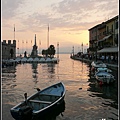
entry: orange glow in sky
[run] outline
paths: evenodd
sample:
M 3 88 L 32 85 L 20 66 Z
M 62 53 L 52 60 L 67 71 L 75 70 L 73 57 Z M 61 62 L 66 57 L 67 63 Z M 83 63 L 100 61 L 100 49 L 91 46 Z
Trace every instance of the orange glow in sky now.
M 15 34 L 15 38 L 17 42 L 17 48 L 18 48 L 26 50 L 31 49 L 34 44 L 34 38 L 36 33 L 37 44 L 38 48 L 43 49 L 47 49 L 47 43 L 48 25 L 49 23 L 49 44 L 53 44 L 56 48 L 59 41 L 59 46 L 60 52 L 67 52 L 71 53 L 73 45 L 75 48 L 77 53 L 79 47 L 80 50 L 82 42 L 85 48 L 89 48 L 89 33 L 88 29 L 92 28 L 92 27 L 105 21 L 117 15 L 118 15 L 118 0 L 113 0 L 111 1 L 107 0 L 103 0 L 100 2 L 97 0 L 49 0 L 51 1 L 45 0 L 12 0 L 13 2 L 9 0 L 2 0 L 2 40 L 13 40 L 14 38 L 14 32 Z M 15 26 L 15 33 L 14 30 L 14 24 Z M 32 44 L 31 42 L 32 39 Z

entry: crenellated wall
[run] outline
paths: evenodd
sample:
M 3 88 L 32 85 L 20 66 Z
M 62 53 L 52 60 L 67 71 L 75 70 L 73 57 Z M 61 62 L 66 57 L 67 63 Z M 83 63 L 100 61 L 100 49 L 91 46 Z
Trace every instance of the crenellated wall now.
M 3 40 L 2 45 L 1 43 L 2 47 L 2 59 L 15 59 L 16 57 L 16 40 L 8 40 L 8 42 L 5 41 L 7 40 Z

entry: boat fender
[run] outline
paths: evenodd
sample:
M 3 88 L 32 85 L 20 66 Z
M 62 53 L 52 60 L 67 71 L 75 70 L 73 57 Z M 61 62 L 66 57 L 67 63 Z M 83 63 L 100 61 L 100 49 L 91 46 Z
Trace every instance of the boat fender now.
M 100 86 L 104 84 L 103 83 L 101 80 L 99 83 Z

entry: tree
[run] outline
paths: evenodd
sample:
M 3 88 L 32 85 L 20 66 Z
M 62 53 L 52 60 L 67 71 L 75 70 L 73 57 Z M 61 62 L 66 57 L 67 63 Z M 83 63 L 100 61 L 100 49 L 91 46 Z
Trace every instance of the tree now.
M 48 53 L 50 56 L 50 58 L 53 54 L 54 57 L 55 53 L 55 49 L 54 45 L 50 45 L 50 47 L 48 49 Z
M 48 49 L 46 50 L 43 49 L 42 52 L 43 57 L 45 55 L 46 56 L 50 55 L 51 58 L 53 54 L 54 57 L 55 53 L 55 49 L 54 45 L 50 45 Z
M 48 50 L 42 50 L 42 54 L 43 56 L 47 56 L 48 54 Z

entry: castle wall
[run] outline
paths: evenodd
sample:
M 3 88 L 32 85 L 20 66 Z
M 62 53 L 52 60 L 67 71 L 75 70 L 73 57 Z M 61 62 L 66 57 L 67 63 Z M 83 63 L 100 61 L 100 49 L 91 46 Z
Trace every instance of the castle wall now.
M 13 44 L 10 39 L 9 41 L 8 39 L 8 43 L 6 43 L 6 40 L 3 40 L 2 45 L 1 43 L 2 47 L 2 59 L 15 59 L 16 57 L 16 40 L 13 40 Z

